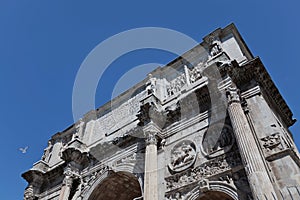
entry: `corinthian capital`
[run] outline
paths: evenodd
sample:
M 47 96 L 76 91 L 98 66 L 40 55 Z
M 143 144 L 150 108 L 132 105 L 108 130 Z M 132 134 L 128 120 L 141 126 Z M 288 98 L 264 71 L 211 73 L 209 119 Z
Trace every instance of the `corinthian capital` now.
M 73 179 L 75 179 L 71 176 L 66 175 L 63 181 L 63 185 L 66 185 L 67 187 L 71 187 L 73 183 Z
M 240 96 L 239 91 L 236 86 L 231 86 L 232 87 L 228 87 L 226 90 L 226 94 L 229 105 L 230 104 L 234 102 L 240 103 L 238 102 L 240 102 Z
M 156 133 L 152 132 L 146 132 L 146 144 L 148 145 L 152 144 L 157 145 L 157 142 Z
M 77 169 L 73 168 L 69 165 L 65 168 L 64 172 L 64 176 L 65 176 L 63 181 L 63 185 L 70 186 L 72 185 L 74 179 L 79 178 L 79 173 Z

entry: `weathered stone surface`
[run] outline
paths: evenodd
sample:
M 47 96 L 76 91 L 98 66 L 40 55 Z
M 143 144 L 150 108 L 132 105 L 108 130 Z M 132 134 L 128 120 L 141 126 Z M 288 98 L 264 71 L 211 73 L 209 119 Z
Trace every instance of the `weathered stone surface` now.
M 299 153 L 288 129 L 295 121 L 292 117 L 292 113 L 259 58 L 254 58 L 235 27 L 232 23 L 223 29 L 218 29 L 206 36 L 200 44 L 165 66 L 155 70 L 143 81 L 139 83 L 120 96 L 97 109 L 89 112 L 80 120 L 63 131 L 53 135 L 45 149 L 41 160 L 34 164 L 33 168 L 21 175 L 29 183 L 24 193 L 24 200 L 48 199 L 59 200 L 98 200 L 102 199 L 119 200 L 139 199 L 152 200 L 173 199 L 180 200 L 197 200 L 216 199 L 237 200 L 260 199 L 273 200 L 300 199 L 300 164 Z

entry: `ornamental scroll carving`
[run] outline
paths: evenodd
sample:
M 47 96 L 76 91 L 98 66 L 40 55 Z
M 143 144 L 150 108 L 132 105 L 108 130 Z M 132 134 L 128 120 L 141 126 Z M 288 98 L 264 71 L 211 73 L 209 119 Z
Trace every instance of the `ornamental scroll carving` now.
M 171 162 L 169 165 L 169 169 L 174 172 L 179 172 L 184 170 L 192 166 L 194 163 L 196 159 L 196 148 L 195 144 L 191 141 L 187 140 L 184 140 L 175 145 L 171 151 Z
M 185 171 L 166 178 L 165 177 L 166 183 L 167 191 L 171 191 L 188 185 L 192 184 L 209 177 L 229 171 L 233 168 L 237 167 L 242 165 L 242 163 L 239 153 L 236 151 L 218 157 L 212 160 L 202 164 L 193 169 L 190 169 Z

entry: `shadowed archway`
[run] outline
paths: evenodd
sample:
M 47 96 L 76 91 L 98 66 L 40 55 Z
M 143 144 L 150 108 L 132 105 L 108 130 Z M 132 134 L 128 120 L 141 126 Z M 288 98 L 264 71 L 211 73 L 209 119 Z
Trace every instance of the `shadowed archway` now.
M 102 181 L 93 191 L 88 200 L 131 200 L 135 198 L 143 196 L 142 195 L 140 185 L 137 178 L 132 174 L 127 172 L 117 172 L 112 174 L 111 174 Z
M 226 194 L 227 193 L 216 191 L 208 191 L 208 192 L 201 194 L 197 200 L 233 200 L 233 198 Z

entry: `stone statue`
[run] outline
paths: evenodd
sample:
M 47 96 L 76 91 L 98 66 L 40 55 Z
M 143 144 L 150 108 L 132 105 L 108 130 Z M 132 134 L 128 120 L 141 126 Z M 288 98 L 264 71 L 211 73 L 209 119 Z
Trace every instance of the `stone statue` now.
M 52 145 L 51 141 L 48 141 L 48 146 L 44 149 L 44 153 L 41 159 L 44 161 L 46 161 L 47 158 L 49 161 L 49 157 L 52 150 Z
M 156 81 L 157 81 L 155 77 L 152 76 L 152 74 L 148 74 L 148 81 L 146 83 L 146 88 L 147 94 L 155 94 L 156 86 Z
M 221 43 L 220 39 L 218 38 L 211 38 L 210 43 L 210 56 L 213 57 L 217 55 L 222 52 Z
M 200 65 L 198 65 L 194 67 L 190 72 L 190 82 L 193 83 L 195 82 L 202 77 L 200 67 Z

